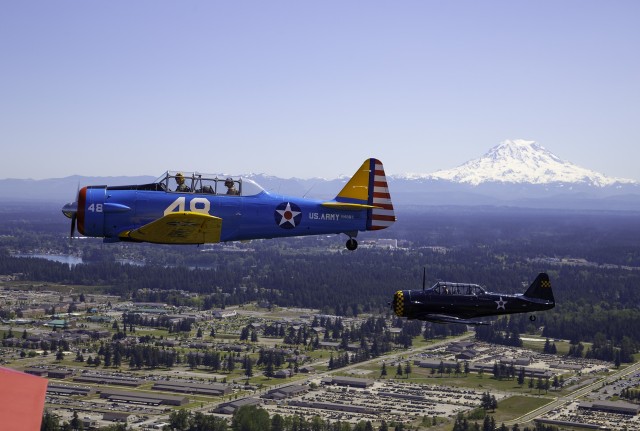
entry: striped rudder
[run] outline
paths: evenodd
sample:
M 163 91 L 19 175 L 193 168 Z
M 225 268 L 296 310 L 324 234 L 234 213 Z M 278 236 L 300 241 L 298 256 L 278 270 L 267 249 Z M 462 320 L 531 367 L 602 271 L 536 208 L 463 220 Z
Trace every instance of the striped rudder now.
M 388 228 L 396 219 L 382 163 L 378 159 L 371 158 L 366 160 L 351 178 L 332 202 L 326 202 L 321 205 L 325 206 L 353 210 L 359 210 L 366 209 L 367 213 L 366 230 L 378 230 Z
M 378 159 L 369 158 L 370 166 L 369 185 L 368 189 L 369 193 L 368 200 L 368 204 L 375 208 L 368 210 L 367 230 L 378 230 L 387 228 L 396 221 L 396 219 L 387 181 L 382 163 Z

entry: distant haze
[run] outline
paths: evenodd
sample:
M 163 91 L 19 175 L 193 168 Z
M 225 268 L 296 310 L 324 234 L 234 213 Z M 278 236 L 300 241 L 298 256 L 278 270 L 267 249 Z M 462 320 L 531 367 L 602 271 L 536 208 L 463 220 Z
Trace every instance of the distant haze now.
M 568 209 L 640 210 L 640 184 L 632 180 L 612 177 L 564 161 L 533 141 L 519 140 L 507 140 L 490 149 L 480 158 L 468 161 L 457 167 L 428 174 L 387 175 L 392 199 L 401 213 L 403 207 L 456 205 L 473 206 L 481 205 Z M 111 185 L 142 184 L 154 181 L 156 177 L 149 176 L 127 177 L 90 177 L 73 176 L 65 178 L 44 180 L 0 180 L 0 198 L 10 202 L 39 201 L 56 202 L 60 204 L 73 201 L 78 187 L 101 184 Z M 346 183 L 348 176 L 332 179 L 305 179 L 295 178 L 285 179 L 275 175 L 247 174 L 267 191 L 276 194 L 322 199 L 332 199 Z

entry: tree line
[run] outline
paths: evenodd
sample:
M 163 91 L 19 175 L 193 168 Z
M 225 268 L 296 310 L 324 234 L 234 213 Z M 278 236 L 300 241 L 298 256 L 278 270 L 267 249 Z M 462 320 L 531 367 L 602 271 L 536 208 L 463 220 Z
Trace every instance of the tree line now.
M 581 212 L 481 208 L 465 209 L 428 208 L 420 211 L 405 211 L 402 224 L 397 223 L 389 230 L 368 234 L 368 238 L 395 237 L 404 248 L 391 250 L 360 247 L 355 253 L 345 251 L 340 238 L 314 237 L 240 243 L 235 247 L 243 252 L 226 252 L 224 246 L 213 252 L 200 253 L 198 248 L 139 244 L 103 244 L 92 240 L 75 243 L 73 249 L 86 255 L 90 263 L 74 266 L 41 260 L 11 257 L 9 251 L 21 247 L 47 247 L 66 251 L 68 247 L 66 220 L 45 221 L 46 217 L 36 214 L 12 215 L 0 229 L 0 274 L 20 274 L 21 280 L 93 286 L 132 300 L 194 306 L 202 309 L 219 308 L 263 299 L 275 305 L 316 308 L 327 314 L 350 316 L 366 313 L 390 317 L 391 311 L 387 304 L 397 289 L 420 288 L 423 268 L 427 267 L 427 284 L 442 280 L 479 283 L 489 290 L 509 293 L 522 292 L 539 271 L 549 272 L 557 302 L 556 309 L 538 314 L 537 325 L 544 327 L 546 337 L 570 339 L 573 343 L 593 342 L 595 334 L 602 332 L 627 359 L 627 351 L 636 351 L 640 341 L 640 333 L 633 330 L 640 322 L 640 270 L 640 216 L 627 213 Z M 119 264 L 115 258 L 122 255 L 147 263 L 143 266 Z M 551 259 L 580 258 L 585 260 L 573 265 L 554 265 Z M 597 357 L 609 357 L 612 350 L 605 346 L 594 353 Z M 517 327 L 519 333 L 531 332 L 532 324 L 524 322 Z M 7 317 L 8 310 L 2 306 L 0 316 Z M 182 292 L 199 293 L 196 298 Z

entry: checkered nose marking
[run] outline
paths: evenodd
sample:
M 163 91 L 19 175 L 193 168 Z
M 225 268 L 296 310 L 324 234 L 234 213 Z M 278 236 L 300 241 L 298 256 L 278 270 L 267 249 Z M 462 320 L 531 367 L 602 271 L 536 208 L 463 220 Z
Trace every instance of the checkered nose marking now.
M 394 296 L 394 302 L 393 300 L 394 307 L 394 311 L 397 316 L 402 317 L 404 316 L 404 296 L 402 291 L 397 291 Z

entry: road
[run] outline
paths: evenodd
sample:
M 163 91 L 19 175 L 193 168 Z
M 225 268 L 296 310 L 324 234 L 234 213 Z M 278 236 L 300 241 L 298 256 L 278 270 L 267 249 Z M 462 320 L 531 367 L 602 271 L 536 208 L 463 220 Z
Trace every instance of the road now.
M 504 423 L 509 426 L 516 424 L 522 425 L 542 416 L 552 410 L 557 409 L 574 401 L 600 387 L 638 371 L 640 368 L 640 363 L 634 363 L 627 367 L 619 370 L 613 374 L 603 377 L 588 385 L 582 387 L 566 395 L 557 398 L 548 404 L 515 419 Z

